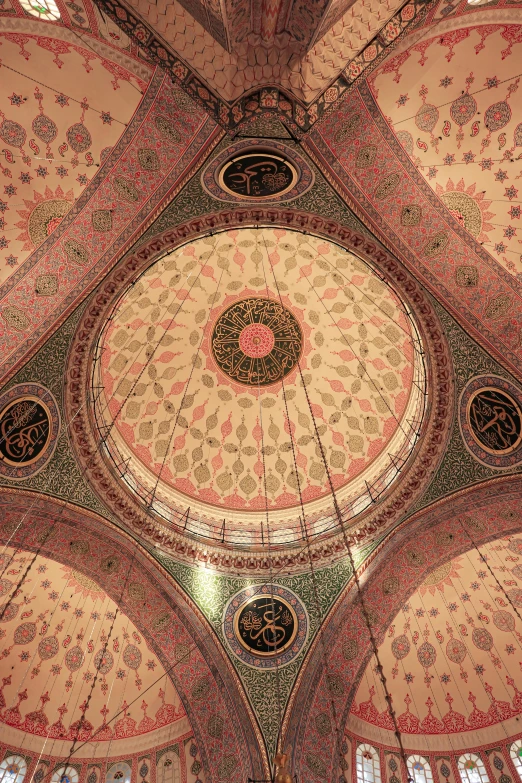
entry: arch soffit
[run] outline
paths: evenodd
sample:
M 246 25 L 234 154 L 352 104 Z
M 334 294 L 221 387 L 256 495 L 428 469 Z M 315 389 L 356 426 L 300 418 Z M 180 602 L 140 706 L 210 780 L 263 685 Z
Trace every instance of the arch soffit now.
M 424 509 L 397 528 L 391 535 L 365 562 L 360 571 L 360 580 L 377 645 L 381 643 L 390 624 L 399 610 L 431 572 L 446 562 L 478 545 L 522 531 L 519 511 L 522 500 L 522 479 L 519 475 L 494 479 L 455 494 Z M 372 654 L 369 635 L 352 580 L 329 611 L 321 636 L 316 638 L 301 669 L 288 704 L 283 727 L 286 744 L 293 748 L 294 760 L 293 771 L 305 779 L 317 779 L 318 757 L 332 770 L 335 762 L 335 730 L 323 737 L 317 728 L 316 719 L 323 714 L 331 716 L 333 700 L 340 730 L 346 725 L 354 697 Z
M 122 609 L 145 637 L 169 675 L 179 695 L 202 753 L 208 780 L 219 780 L 220 769 L 227 770 L 229 783 L 242 783 L 250 776 L 263 778 L 268 774 L 267 758 L 261 734 L 243 691 L 242 685 L 204 616 L 179 586 L 134 539 L 110 526 L 96 514 L 40 495 L 25 491 L 0 488 L 0 542 L 38 553 L 74 568 L 97 582 Z M 208 722 L 214 715 L 222 720 L 222 732 L 215 731 L 216 720 Z

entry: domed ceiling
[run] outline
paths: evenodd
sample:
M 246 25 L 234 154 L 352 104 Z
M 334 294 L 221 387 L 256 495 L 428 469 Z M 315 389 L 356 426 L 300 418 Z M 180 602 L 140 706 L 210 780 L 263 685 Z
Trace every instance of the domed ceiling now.
M 95 407 L 96 422 L 114 462 L 128 486 L 165 519 L 185 524 L 189 531 L 238 544 L 291 543 L 304 535 L 298 516 L 304 511 L 309 534 L 320 533 L 337 526 L 331 503 L 330 477 L 347 521 L 365 509 L 397 476 L 397 468 L 408 456 L 418 435 L 423 416 L 425 379 L 418 334 L 412 318 L 394 292 L 364 262 L 330 242 L 296 232 L 274 229 L 241 229 L 191 242 L 152 265 L 119 301 L 100 339 L 92 386 L 101 389 Z M 324 449 L 328 474 L 323 461 L 320 446 Z
M 170 679 L 143 636 L 99 586 L 81 572 L 45 557 L 37 556 L 23 585 L 12 601 L 8 601 L 18 580 L 34 558 L 34 554 L 7 547 L 1 555 L 0 595 L 4 597 L 0 634 L 2 642 L 2 686 L 0 692 L 0 718 L 3 735 L 21 747 L 24 741 L 22 732 L 30 735 L 25 741 L 32 748 L 41 747 L 41 736 L 55 740 L 96 740 L 89 748 L 101 756 L 117 753 L 116 741 L 136 737 L 142 747 L 155 746 L 157 730 L 171 725 L 170 736 L 176 735 L 174 724 L 185 717 L 185 712 Z
M 28 256 L 45 241 L 75 204 L 121 136 L 141 99 L 152 71 L 145 63 L 139 63 L 130 51 L 130 44 L 99 11 L 95 14 L 90 1 L 72 20 L 64 13 L 63 22 L 36 23 L 18 4 L 8 9 L 3 5 L 0 14 L 15 10 L 21 16 L 13 30 L 0 30 L 0 39 L 5 80 L 0 98 L 0 124 L 2 187 L 0 195 L 0 285 L 21 268 Z M 79 19 L 85 35 L 89 33 L 96 45 L 95 50 L 88 39 L 72 33 Z M 48 282 L 44 277 L 40 284 L 40 296 L 53 295 Z M 108 42 L 118 47 L 111 54 Z
M 405 744 L 412 748 L 471 747 L 482 741 L 491 742 L 519 731 L 516 718 L 522 713 L 522 693 L 520 689 L 522 638 L 520 631 L 520 610 L 522 606 L 522 538 L 506 537 L 463 554 L 435 569 L 402 608 L 387 630 L 385 640 L 379 648 L 379 654 Z M 349 728 L 358 734 L 386 743 L 393 726 L 373 659 L 359 685 L 348 723 Z M 488 730 L 481 734 L 475 734 L 480 729 Z
M 522 112 L 518 95 L 520 83 L 518 61 L 522 27 L 515 23 L 517 16 L 501 18 L 495 10 L 485 10 L 468 18 L 439 23 L 434 33 L 428 28 L 423 35 L 416 35 L 414 44 L 405 45 L 373 74 L 371 85 L 380 109 L 387 118 L 398 139 L 427 182 L 455 219 L 512 275 L 521 276 L 522 270 L 519 225 L 521 213 L 520 180 L 522 169 Z

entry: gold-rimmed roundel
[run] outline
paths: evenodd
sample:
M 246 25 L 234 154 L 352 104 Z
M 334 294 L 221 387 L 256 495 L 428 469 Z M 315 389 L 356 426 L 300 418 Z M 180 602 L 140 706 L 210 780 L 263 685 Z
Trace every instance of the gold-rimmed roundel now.
M 230 159 L 223 165 L 218 175 L 218 182 L 225 192 L 244 199 L 261 200 L 272 200 L 275 196 L 279 197 L 291 191 L 298 182 L 299 174 L 296 168 L 287 158 L 273 152 L 253 149 Z
M 234 632 L 239 643 L 248 653 L 263 657 L 272 657 L 280 655 L 292 645 L 298 632 L 299 624 L 296 612 L 289 602 L 279 595 L 263 594 L 257 594 L 247 599 L 237 610 L 234 616 Z
M 469 399 L 467 405 L 467 420 L 473 436 L 480 447 L 490 454 L 501 456 L 509 455 L 517 449 L 522 442 L 522 410 L 515 398 L 506 391 L 493 386 L 484 386 L 476 391 Z
M 220 314 L 213 327 L 211 345 L 214 359 L 220 370 L 232 380 L 246 386 L 265 387 L 281 381 L 296 367 L 302 351 L 303 337 L 298 321 L 289 309 L 278 302 L 267 298 L 257 297 L 249 297 L 233 303 Z

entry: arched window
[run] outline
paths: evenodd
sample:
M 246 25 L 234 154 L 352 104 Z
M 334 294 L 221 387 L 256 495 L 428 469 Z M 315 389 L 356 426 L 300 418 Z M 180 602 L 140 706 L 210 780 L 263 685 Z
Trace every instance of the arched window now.
M 23 783 L 24 778 L 27 770 L 27 765 L 25 760 L 22 756 L 16 755 L 9 755 L 0 763 L 0 783 Z
M 78 783 L 79 778 L 78 771 L 74 767 L 70 766 L 61 766 L 55 770 L 53 774 L 51 779 L 51 783 Z
M 512 743 L 510 750 L 510 754 L 517 772 L 522 781 L 522 740 L 519 739 Z
M 60 12 L 54 0 L 20 0 L 22 7 L 30 14 L 40 19 L 52 21 L 56 21 L 60 19 Z
M 119 762 L 114 764 L 107 770 L 106 779 L 106 783 L 130 783 L 131 779 L 131 768 L 126 762 Z
M 156 779 L 158 783 L 180 783 L 181 778 L 180 769 L 180 763 L 178 755 L 171 750 L 169 750 L 160 757 L 157 763 Z
M 357 746 L 356 757 L 356 765 L 357 783 L 381 783 L 381 778 L 379 757 L 377 751 L 371 746 L 367 744 L 361 744 Z
M 459 758 L 458 767 L 462 783 L 489 783 L 489 779 L 482 759 L 477 754 L 471 753 L 465 753 Z
M 429 761 L 425 758 L 419 755 L 410 755 L 407 760 L 408 771 L 415 783 L 433 783 L 433 777 Z

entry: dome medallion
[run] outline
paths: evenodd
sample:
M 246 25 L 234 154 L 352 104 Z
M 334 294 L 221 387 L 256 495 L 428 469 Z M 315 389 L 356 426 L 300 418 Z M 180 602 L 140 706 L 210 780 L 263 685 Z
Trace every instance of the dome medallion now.
M 105 437 L 104 458 L 116 467 L 127 490 L 164 522 L 224 545 L 265 546 L 268 534 L 273 545 L 297 544 L 302 538 L 301 504 L 304 508 L 309 535 L 321 535 L 338 529 L 331 498 L 330 479 L 347 522 L 353 519 L 391 486 L 416 442 L 424 415 L 426 381 L 417 328 L 405 305 L 365 262 L 331 242 L 291 230 L 243 228 L 197 239 L 154 262 L 121 296 L 99 337 L 97 355 L 92 368 L 92 385 L 102 389 L 94 408 L 96 424 Z

